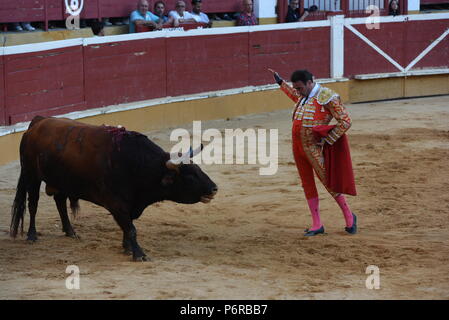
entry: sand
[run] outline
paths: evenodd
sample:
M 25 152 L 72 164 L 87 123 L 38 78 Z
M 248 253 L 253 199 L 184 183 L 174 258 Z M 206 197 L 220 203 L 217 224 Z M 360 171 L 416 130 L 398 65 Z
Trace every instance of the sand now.
M 80 240 L 65 237 L 61 230 L 61 223 L 53 200 L 41 192 L 37 218 L 37 230 L 41 235 L 36 243 L 28 244 L 24 238 L 10 239 L 8 235 L 11 208 L 20 166 L 16 161 L 0 168 L 0 299 L 449 299 L 449 176 L 448 169 L 449 147 L 449 96 L 423 98 L 347 105 L 354 122 L 349 134 L 356 180 L 359 196 L 347 198 L 359 221 L 359 234 L 349 235 L 344 232 L 344 219 L 337 205 L 321 186 L 319 187 L 322 217 L 327 234 L 309 238 L 301 236 L 311 221 L 292 156 L 290 133 L 290 110 L 246 116 L 225 120 L 203 122 L 203 128 L 279 128 L 279 168 L 277 174 L 270 176 L 259 176 L 259 165 L 201 165 L 219 187 L 219 193 L 210 204 L 183 205 L 165 202 L 148 207 L 136 223 L 139 243 L 153 260 L 138 264 L 122 253 L 121 243 L 122 233 L 106 210 L 81 200 L 81 213 L 73 223 Z M 80 271 L 80 290 L 66 289 L 67 265 L 77 265 Z M 380 289 L 366 289 L 366 268 L 371 265 L 378 266 L 380 273 Z M 172 128 L 145 133 L 167 150 L 174 144 L 168 140 Z M 29 225 L 27 213 L 25 227 Z

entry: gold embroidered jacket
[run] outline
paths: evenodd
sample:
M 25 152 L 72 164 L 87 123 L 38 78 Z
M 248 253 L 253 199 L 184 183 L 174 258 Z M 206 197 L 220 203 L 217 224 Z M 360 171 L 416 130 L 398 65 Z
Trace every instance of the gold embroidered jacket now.
M 336 119 L 337 123 L 335 128 L 329 132 L 328 136 L 323 139 L 331 145 L 341 137 L 351 126 L 351 119 L 346 109 L 341 102 L 340 96 L 337 93 L 330 89 L 322 86 L 317 83 L 308 98 L 300 96 L 296 90 L 287 83 L 284 80 L 281 85 L 281 90 L 289 96 L 292 100 L 296 102 L 295 109 L 293 116 L 293 121 L 298 120 L 302 120 L 302 127 L 311 128 L 318 125 L 327 125 L 331 122 L 332 118 Z

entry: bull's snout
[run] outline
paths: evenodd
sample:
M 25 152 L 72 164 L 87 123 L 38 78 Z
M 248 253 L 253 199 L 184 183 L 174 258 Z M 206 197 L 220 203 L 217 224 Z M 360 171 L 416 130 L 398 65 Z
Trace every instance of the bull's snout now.
M 210 193 L 201 197 L 201 202 L 205 203 L 209 203 L 214 197 L 218 191 L 218 187 L 216 186 L 215 186 L 211 189 Z

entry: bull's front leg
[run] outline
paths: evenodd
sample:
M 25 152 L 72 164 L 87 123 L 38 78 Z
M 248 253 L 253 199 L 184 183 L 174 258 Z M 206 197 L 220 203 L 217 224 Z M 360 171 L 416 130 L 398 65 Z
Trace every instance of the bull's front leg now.
M 128 238 L 128 240 L 131 244 L 131 247 L 133 255 L 133 260 L 136 261 L 146 261 L 151 260 L 147 257 L 142 249 L 137 242 L 137 232 L 135 227 L 131 221 L 131 223 L 130 229 L 128 232 L 124 232 L 124 236 Z
M 125 234 L 124 232 L 122 245 L 124 250 L 124 254 L 129 255 L 133 254 L 132 253 L 132 247 L 131 242 Z
M 139 245 L 137 241 L 137 232 L 135 227 L 129 214 L 123 214 L 113 213 L 114 218 L 121 228 L 123 232 L 123 244 L 125 251 L 130 248 L 133 255 L 133 261 L 146 261 L 150 260 Z

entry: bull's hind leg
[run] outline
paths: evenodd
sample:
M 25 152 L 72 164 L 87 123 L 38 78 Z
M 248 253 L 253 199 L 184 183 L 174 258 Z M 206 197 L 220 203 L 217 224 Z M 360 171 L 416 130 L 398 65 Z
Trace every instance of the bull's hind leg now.
M 29 185 L 28 188 L 28 207 L 30 215 L 30 222 L 29 229 L 27 235 L 27 241 L 29 241 L 34 242 L 38 240 L 37 235 L 35 223 L 35 218 L 37 211 L 39 196 L 41 182 L 39 180 L 38 182 L 34 182 Z
M 78 238 L 70 222 L 67 211 L 67 196 L 59 193 L 54 195 L 54 199 L 60 216 L 63 228 L 63 232 L 65 232 L 66 236 L 74 238 Z

